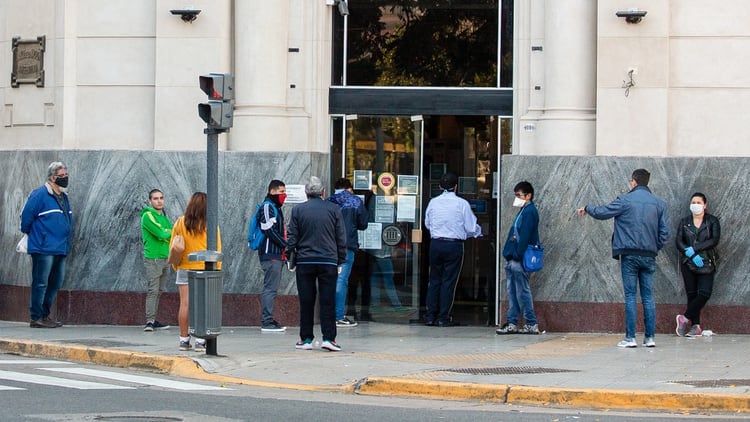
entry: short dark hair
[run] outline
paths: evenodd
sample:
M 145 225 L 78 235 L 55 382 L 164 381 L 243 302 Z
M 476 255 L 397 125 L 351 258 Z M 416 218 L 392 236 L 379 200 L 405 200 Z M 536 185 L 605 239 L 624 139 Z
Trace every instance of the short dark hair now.
M 638 186 L 647 186 L 650 180 L 650 172 L 644 169 L 635 169 L 632 174 L 632 180 L 634 180 Z
M 156 189 L 152 189 L 149 193 L 149 200 L 150 200 L 153 194 L 158 192 L 163 194 L 164 193 L 160 190 L 155 188 Z
M 440 182 L 440 187 L 445 190 L 452 191 L 456 186 L 458 182 L 457 176 L 454 173 L 448 172 L 441 177 Z
M 532 185 L 532 184 L 527 181 L 523 181 L 518 183 L 517 183 L 513 189 L 514 193 L 519 191 L 525 194 L 530 194 L 533 201 L 534 195 L 534 189 Z
M 279 180 L 275 179 L 269 183 L 267 193 L 271 194 L 271 190 L 274 190 L 285 186 L 285 183 Z
M 336 180 L 334 184 L 334 189 L 338 190 L 341 189 L 348 189 L 352 188 L 352 184 L 351 183 L 348 179 L 344 178 L 339 178 L 341 179 Z

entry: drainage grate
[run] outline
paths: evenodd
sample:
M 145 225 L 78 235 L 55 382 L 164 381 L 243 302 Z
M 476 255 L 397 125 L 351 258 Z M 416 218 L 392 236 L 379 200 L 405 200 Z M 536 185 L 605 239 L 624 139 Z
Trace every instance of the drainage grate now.
M 732 387 L 742 386 L 746 387 L 750 386 L 750 379 L 719 379 L 717 380 L 706 380 L 684 381 L 672 381 L 672 383 L 684 384 L 699 388 L 709 388 Z
M 535 374 L 556 373 L 579 372 L 578 370 L 571 370 L 555 368 L 533 367 L 521 366 L 523 367 L 508 367 L 460 368 L 446 369 L 450 372 L 478 375 L 502 375 L 525 374 Z

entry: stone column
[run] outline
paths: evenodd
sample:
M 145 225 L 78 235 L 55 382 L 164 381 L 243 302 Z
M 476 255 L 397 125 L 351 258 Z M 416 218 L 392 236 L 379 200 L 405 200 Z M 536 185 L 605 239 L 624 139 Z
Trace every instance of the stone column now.
M 541 92 L 544 102 L 543 107 L 537 118 L 534 137 L 523 137 L 518 153 L 524 154 L 545 155 L 595 155 L 596 112 L 597 1 L 593 0 L 544 0 L 544 40 L 541 46 L 543 53 L 544 79 L 541 85 L 532 85 L 530 89 Z M 531 128 L 526 121 L 526 131 Z M 523 134 L 525 129 L 521 126 L 520 130 Z

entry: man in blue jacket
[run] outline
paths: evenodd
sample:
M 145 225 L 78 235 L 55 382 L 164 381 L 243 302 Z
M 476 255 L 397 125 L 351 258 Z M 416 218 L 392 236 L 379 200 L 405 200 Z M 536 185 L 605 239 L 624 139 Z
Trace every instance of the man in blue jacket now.
M 284 216 L 281 208 L 285 201 L 287 196 L 284 182 L 274 179 L 269 184 L 266 196 L 255 218 L 259 218 L 259 225 L 266 237 L 258 250 L 259 261 L 264 272 L 264 285 L 261 297 L 262 309 L 261 332 L 283 332 L 287 329 L 273 318 L 274 303 L 279 288 L 283 264 L 287 259 L 285 252 L 287 246 L 286 239 L 286 228 L 284 222 Z
M 514 224 L 509 230 L 502 254 L 506 261 L 505 269 L 509 304 L 506 323 L 495 332 L 499 334 L 539 334 L 538 321 L 534 310 L 532 293 L 529 282 L 529 274 L 522 265 L 523 257 L 528 245 L 540 243 L 538 231 L 539 217 L 538 211 L 533 201 L 534 197 L 534 189 L 530 182 L 521 181 L 514 188 L 515 196 L 513 206 L 520 209 L 514 220 Z M 523 313 L 524 323 L 523 327 L 519 325 L 519 317 Z
M 637 290 L 640 289 L 644 315 L 645 336 L 643 344 L 646 347 L 655 347 L 654 335 L 655 331 L 655 303 L 653 293 L 653 281 L 656 268 L 656 256 L 669 237 L 669 225 L 666 203 L 652 194 L 647 186 L 651 175 L 646 169 L 637 169 L 632 173 L 629 192 L 619 197 L 607 205 L 599 206 L 590 205 L 577 209 L 577 213 L 581 216 L 588 214 L 599 220 L 615 218 L 614 231 L 612 242 L 612 257 L 620 261 L 625 301 L 626 333 L 625 338 L 618 343 L 617 347 L 630 348 L 638 347 L 635 338 L 637 308 L 636 303 Z
M 326 200 L 335 204 L 340 208 L 344 221 L 346 231 L 347 247 L 346 261 L 341 266 L 341 270 L 338 275 L 336 287 L 336 327 L 352 327 L 357 325 L 356 321 L 349 320 L 345 315 L 345 309 L 349 279 L 354 262 L 355 253 L 359 247 L 358 238 L 358 230 L 365 230 L 368 226 L 368 213 L 361 198 L 352 193 L 352 186 L 348 179 L 342 178 L 334 182 L 334 195 L 329 196 Z
M 45 184 L 31 192 L 21 214 L 21 231 L 29 236 L 27 252 L 32 257 L 32 281 L 30 299 L 30 328 L 54 328 L 62 326 L 61 322 L 50 318 L 51 307 L 64 280 L 66 258 L 72 247 L 74 221 L 67 193 L 69 178 L 67 169 L 62 162 L 52 162 L 47 168 L 47 180 Z

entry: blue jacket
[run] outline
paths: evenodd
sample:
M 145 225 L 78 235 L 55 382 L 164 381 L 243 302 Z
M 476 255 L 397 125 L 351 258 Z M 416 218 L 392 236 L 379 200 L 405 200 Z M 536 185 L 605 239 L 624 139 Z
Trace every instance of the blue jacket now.
M 539 216 L 538 211 L 533 201 L 529 201 L 519 212 L 514 220 L 514 226 L 510 227 L 508 235 L 505 242 L 502 254 L 505 259 L 509 261 L 511 260 L 521 262 L 529 244 L 539 244 L 539 235 L 538 230 Z
M 259 226 L 267 238 L 258 250 L 259 260 L 263 261 L 274 260 L 286 260 L 285 250 L 287 246 L 286 239 L 286 231 L 283 212 L 273 201 L 268 195 L 262 204 L 256 216 L 258 218 Z M 271 207 L 275 208 L 275 218 L 274 211 Z
M 335 204 L 340 208 L 344 219 L 347 239 L 347 248 L 356 251 L 359 247 L 357 230 L 365 230 L 368 226 L 368 212 L 364 205 L 363 201 L 357 196 L 346 190 L 344 190 L 328 197 L 326 200 Z
M 618 260 L 620 255 L 635 255 L 655 257 L 662 248 L 669 237 L 669 223 L 666 203 L 652 194 L 648 187 L 639 185 L 628 193 L 619 197 L 607 205 L 599 206 L 586 205 L 585 211 L 595 219 L 603 220 L 615 217 L 614 230 L 612 241 L 612 257 Z
M 51 187 L 45 184 L 31 192 L 21 214 L 21 231 L 28 235 L 28 245 L 27 250 L 29 254 L 60 255 L 67 255 L 71 252 L 74 229 L 73 216 L 67 194 L 62 193 L 60 197 L 61 203 L 57 200 L 54 192 Z

